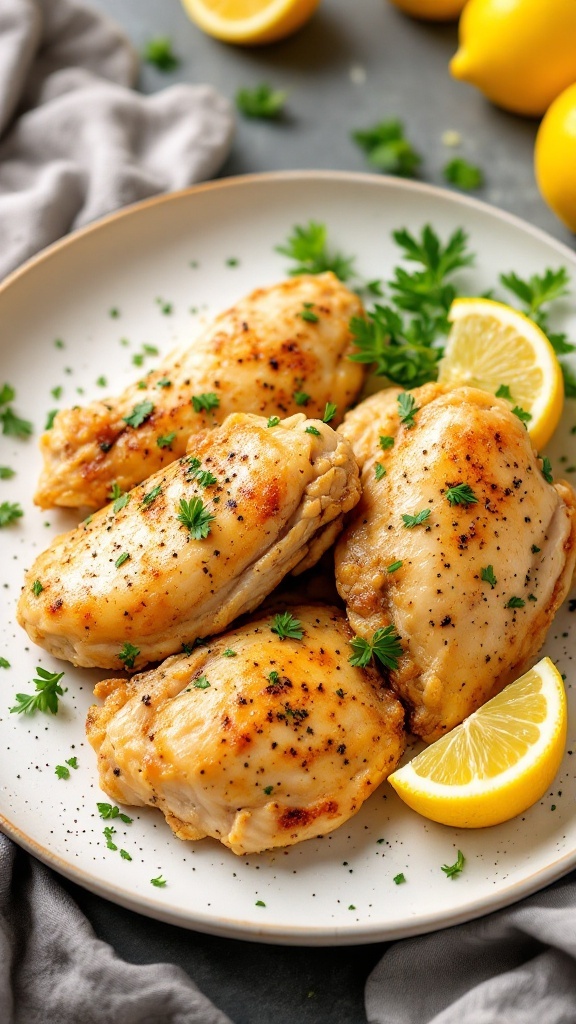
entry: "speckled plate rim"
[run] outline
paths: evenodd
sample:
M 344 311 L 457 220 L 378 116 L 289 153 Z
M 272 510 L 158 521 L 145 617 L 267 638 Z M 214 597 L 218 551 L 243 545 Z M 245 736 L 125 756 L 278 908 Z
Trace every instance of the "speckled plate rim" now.
M 0 812 L 0 830 L 38 860 L 81 887 L 130 910 L 161 921 L 210 934 L 256 942 L 310 946 L 361 944 L 402 939 L 465 923 L 509 906 L 559 880 L 576 866 L 576 848 L 552 860 L 544 867 L 500 890 L 492 896 L 471 900 L 463 907 L 450 910 L 440 916 L 436 913 L 416 915 L 400 927 L 388 928 L 380 921 L 362 925 L 316 927 L 312 924 L 304 928 L 272 923 L 256 926 L 251 922 L 206 914 L 196 909 L 193 919 L 187 909 L 180 910 L 140 894 L 135 899 L 123 888 L 107 882 L 103 883 L 32 839 Z M 456 207 L 475 210 L 511 226 L 554 249 L 560 258 L 572 264 L 576 274 L 576 252 L 567 245 L 518 217 L 473 197 L 459 195 L 443 188 L 419 182 L 357 172 L 321 170 L 296 170 L 237 176 L 211 181 L 135 203 L 71 233 L 42 250 L 0 281 L 0 296 L 32 271 L 81 239 L 106 230 L 113 222 L 138 216 L 149 208 L 179 201 L 191 195 L 227 189 L 241 189 L 261 184 L 302 183 L 303 187 L 323 181 L 361 185 L 414 194 L 453 203 Z

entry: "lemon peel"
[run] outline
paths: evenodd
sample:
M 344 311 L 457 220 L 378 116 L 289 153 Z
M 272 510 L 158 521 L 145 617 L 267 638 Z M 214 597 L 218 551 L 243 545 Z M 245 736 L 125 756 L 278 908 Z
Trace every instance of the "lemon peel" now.
M 307 22 L 319 4 L 320 0 L 182 0 L 184 8 L 191 19 L 206 33 L 223 41 L 240 45 L 261 45 L 277 41 L 295 32 Z

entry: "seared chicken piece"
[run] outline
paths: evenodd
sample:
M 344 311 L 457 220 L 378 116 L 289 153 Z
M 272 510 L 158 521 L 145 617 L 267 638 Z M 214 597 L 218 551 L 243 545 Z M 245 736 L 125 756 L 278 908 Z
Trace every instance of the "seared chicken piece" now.
M 232 411 L 283 417 L 304 410 L 308 416 L 322 418 L 327 401 L 338 405 L 335 424 L 358 395 L 365 375 L 362 367 L 347 358 L 352 350 L 349 319 L 362 314 L 362 302 L 331 273 L 314 276 L 299 276 L 272 287 L 257 290 L 218 317 L 192 344 L 175 351 L 154 371 L 124 391 L 122 395 L 59 412 L 51 429 L 43 434 L 40 443 L 45 464 L 34 501 L 43 508 L 62 506 L 99 508 L 106 504 L 114 481 L 123 490 L 129 489 L 185 453 L 189 435 L 221 423 Z
M 138 667 L 177 652 L 200 637 L 223 630 L 237 615 L 254 609 L 288 572 L 302 571 L 316 561 L 340 532 L 343 516 L 359 499 L 359 473 L 349 443 L 324 423 L 298 414 L 270 428 L 263 417 L 234 413 L 218 428 L 193 435 L 186 455 L 68 533 L 57 538 L 28 571 L 18 607 L 18 620 L 36 644 L 77 665 L 107 668 Z
M 288 845 L 332 831 L 357 812 L 363 802 L 397 765 L 404 747 L 404 710 L 373 669 L 354 668 L 348 663 L 350 630 L 342 612 L 332 607 L 303 605 L 289 609 L 301 628 L 293 630 L 301 639 L 281 639 L 273 630 L 275 618 L 271 611 L 186 656 L 174 656 L 155 669 L 126 680 L 110 679 L 96 685 L 95 696 L 106 699 L 103 707 L 90 707 L 86 734 L 97 753 L 102 788 L 115 801 L 130 805 L 159 807 L 177 836 L 194 841 L 211 835 L 240 855 Z
M 576 494 L 566 482 L 549 483 L 523 424 L 502 401 L 468 386 L 451 390 L 431 383 L 410 393 L 415 401 L 414 415 L 400 423 L 397 390 L 375 395 L 353 410 L 340 430 L 351 440 L 362 468 L 363 496 L 336 548 L 337 586 L 354 630 L 368 640 L 378 628 L 393 624 L 405 650 L 390 678 L 393 687 L 409 706 L 411 729 L 429 742 L 456 725 L 525 669 L 537 653 L 556 612 L 569 588 L 576 557 Z

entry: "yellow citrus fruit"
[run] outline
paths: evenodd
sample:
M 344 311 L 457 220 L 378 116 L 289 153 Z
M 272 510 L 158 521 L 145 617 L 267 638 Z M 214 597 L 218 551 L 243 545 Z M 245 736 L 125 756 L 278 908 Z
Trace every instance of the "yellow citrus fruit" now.
M 556 96 L 576 80 L 576 3 L 572 0 L 468 0 L 459 23 L 460 46 L 450 63 L 450 72 L 457 78 L 477 86 L 492 102 L 512 112 L 529 116 L 541 116 Z
M 536 137 L 535 150 L 535 174 L 542 197 L 571 231 L 576 232 L 576 83 L 559 95 L 548 109 L 541 123 Z
M 468 0 L 390 0 L 394 5 L 411 16 L 419 19 L 437 21 L 448 21 L 457 19 Z
M 543 796 L 558 772 L 566 743 L 567 721 L 566 697 L 561 675 L 549 658 L 544 658 L 534 667 L 471 715 L 466 720 L 391 775 L 389 781 L 403 801 L 423 816 L 447 825 L 464 828 L 483 827 L 501 823 L 523 812 Z
M 502 303 L 482 298 L 455 299 L 448 314 L 452 325 L 442 360 L 439 365 L 439 382 L 452 386 L 467 385 L 495 394 L 503 386 L 509 387 L 512 408 L 518 407 L 531 415 L 526 425 L 534 447 L 540 451 L 550 439 L 558 424 L 563 409 L 564 393 L 562 372 L 551 344 L 537 325 L 522 313 Z
M 182 0 L 183 5 L 190 18 L 208 34 L 226 42 L 242 45 L 258 45 L 274 42 L 296 31 L 309 19 L 321 0 Z

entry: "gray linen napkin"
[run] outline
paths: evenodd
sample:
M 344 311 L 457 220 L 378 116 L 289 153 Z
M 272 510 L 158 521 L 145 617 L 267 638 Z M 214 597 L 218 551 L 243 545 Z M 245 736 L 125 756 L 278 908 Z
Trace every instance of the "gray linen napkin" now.
M 110 21 L 71 0 L 0 0 L 0 278 L 27 258 L 62 235 L 120 207 L 155 194 L 182 188 L 216 174 L 229 151 L 234 125 L 230 104 L 210 86 L 177 84 L 147 98 L 131 90 L 137 71 L 136 57 L 128 41 Z
M 572 876 L 510 908 L 476 921 L 439 932 L 393 944 L 386 952 L 368 979 L 365 996 L 368 1024 L 573 1024 L 576 1020 L 576 882 Z
M 214 1007 L 180 968 L 169 964 L 131 965 L 119 959 L 109 945 L 97 939 L 89 923 L 73 901 L 44 866 L 26 855 L 0 833 L 0 1021 L 4 1024 L 159 1024 L 230 1024 L 229 1018 Z

